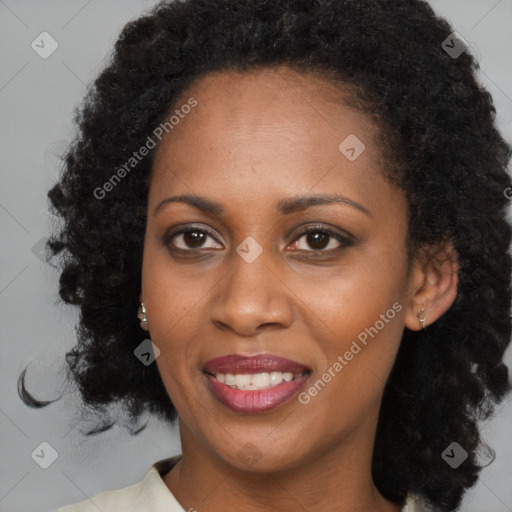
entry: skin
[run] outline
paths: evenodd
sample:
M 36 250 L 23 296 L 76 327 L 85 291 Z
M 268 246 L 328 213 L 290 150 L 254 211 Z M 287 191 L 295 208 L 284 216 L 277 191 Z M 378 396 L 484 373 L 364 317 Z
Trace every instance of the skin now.
M 234 511 L 399 511 L 400 506 L 383 498 L 371 479 L 371 458 L 382 393 L 397 352 L 404 327 L 417 331 L 421 326 L 416 313 L 424 307 L 430 325 L 450 307 L 456 295 L 458 267 L 451 244 L 438 248 L 440 260 L 419 257 L 408 263 L 405 246 L 408 217 L 407 201 L 402 191 L 385 181 L 380 171 L 384 163 L 374 140 L 378 129 L 364 113 L 348 109 L 337 89 L 313 75 L 302 75 L 284 67 L 241 74 L 229 71 L 210 74 L 191 85 L 176 105 L 193 96 L 199 103 L 162 141 L 156 151 L 148 201 L 148 217 L 143 259 L 141 299 L 145 302 L 151 339 L 161 352 L 156 361 L 168 394 L 178 410 L 183 459 L 163 479 L 183 508 L 206 512 L 225 511 L 227 502 Z M 243 414 L 231 411 L 212 395 L 201 370 L 206 360 L 230 353 L 253 354 L 268 352 L 300 362 L 313 369 L 305 390 L 326 372 L 365 328 L 372 326 L 397 302 L 403 307 L 325 387 L 305 405 L 295 399 L 262 414 Z M 322 204 L 286 214 L 277 213 L 277 201 L 298 196 L 329 194 L 336 192 L 363 206 L 367 212 L 345 203 Z M 222 204 L 224 213 L 205 213 L 190 204 L 171 202 L 154 211 L 164 199 L 183 194 L 202 196 Z M 351 133 L 365 143 L 365 151 L 354 161 L 349 161 L 337 147 Z M 264 250 L 254 262 L 248 264 L 235 250 L 250 235 Z M 189 235 L 164 238 L 171 228 L 190 226 L 213 231 L 198 240 Z M 318 240 L 325 229 L 355 237 L 347 246 L 332 236 Z M 301 234 L 301 228 L 319 224 L 316 237 Z M 259 460 L 249 463 L 242 455 L 254 452 Z

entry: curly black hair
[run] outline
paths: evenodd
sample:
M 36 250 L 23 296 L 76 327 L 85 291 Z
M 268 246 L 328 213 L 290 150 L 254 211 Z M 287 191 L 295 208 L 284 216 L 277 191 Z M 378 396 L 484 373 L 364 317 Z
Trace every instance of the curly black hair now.
M 510 387 L 503 356 L 511 335 L 511 227 L 506 219 L 507 199 L 503 193 L 512 183 L 506 169 L 512 150 L 497 131 L 492 97 L 476 80 L 478 64 L 468 49 L 456 58 L 442 47 L 454 30 L 424 0 L 180 0 L 162 2 L 123 28 L 108 65 L 90 87 L 74 119 L 79 132 L 65 154 L 59 182 L 48 192 L 52 210 L 61 220 L 59 231 L 48 240 L 49 260 L 60 261 L 60 296 L 64 302 L 79 306 L 78 344 L 66 354 L 68 377 L 78 384 L 84 405 L 104 411 L 109 404 L 121 403 L 135 425 L 145 410 L 171 423 L 177 416 L 155 365 L 143 366 L 132 352 L 147 337 L 137 321 L 148 189 L 154 152 L 139 161 L 121 183 L 114 183 L 100 199 L 97 191 L 128 161 L 166 117 L 193 82 L 208 73 L 229 70 L 244 72 L 261 67 L 287 66 L 302 73 L 314 73 L 353 92 L 353 105 L 372 116 L 380 130 L 379 147 L 387 159 L 386 178 L 405 191 L 409 203 L 408 251 L 412 257 L 422 248 L 450 241 L 457 252 L 460 264 L 458 294 L 451 308 L 425 331 L 406 330 L 383 396 L 375 444 L 372 469 L 375 484 L 384 497 L 401 503 L 408 492 L 424 495 L 440 510 L 456 510 L 465 490 L 476 483 L 481 466 L 476 454 L 481 442 L 477 421 L 488 418 Z M 455 440 L 470 454 L 467 460 L 454 470 L 442 459 L 441 454 Z M 28 404 L 32 401 L 22 382 L 20 394 Z M 111 423 L 88 433 L 104 431 Z

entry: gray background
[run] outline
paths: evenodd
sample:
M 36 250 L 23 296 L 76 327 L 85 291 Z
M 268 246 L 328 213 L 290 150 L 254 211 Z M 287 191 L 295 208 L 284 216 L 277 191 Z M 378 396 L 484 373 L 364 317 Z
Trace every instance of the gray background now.
M 156 3 L 149 0 L 51 0 L 45 2 L 0 0 L 0 36 L 2 52 L 0 66 L 1 170 L 0 219 L 2 246 L 0 265 L 1 363 L 0 380 L 2 388 L 0 408 L 1 453 L 0 512 L 52 511 L 61 506 L 83 500 L 100 491 L 130 485 L 140 480 L 154 461 L 181 452 L 176 427 L 169 428 L 153 419 L 141 435 L 133 438 L 119 426 L 95 437 L 83 437 L 79 430 L 91 428 L 93 416 L 80 425 L 78 395 L 75 389 L 65 388 L 63 354 L 73 346 L 76 311 L 58 302 L 56 271 L 44 265 L 37 256 L 37 244 L 48 235 L 50 216 L 47 212 L 46 193 L 56 179 L 61 154 L 73 133 L 71 121 L 73 109 L 83 96 L 87 85 L 99 72 L 122 26 Z M 492 94 L 497 108 L 497 122 L 508 141 L 512 144 L 512 73 L 509 62 L 512 45 L 512 0 L 431 0 L 433 7 L 447 18 L 468 43 L 481 64 L 480 79 Z M 496 461 L 483 471 L 479 483 L 467 496 L 463 508 L 465 512 L 512 512 L 512 396 L 507 396 L 493 420 L 484 426 L 485 439 L 496 449 Z M 41 399 L 53 399 L 63 394 L 62 400 L 40 410 L 29 409 L 19 399 L 16 387 L 18 374 L 29 363 L 26 385 Z M 58 43 L 58 49 L 47 59 L 41 58 L 30 45 L 42 31 L 48 31 Z M 59 456 L 48 469 L 42 469 L 30 455 L 43 442 L 49 442 Z M 512 366 L 512 353 L 509 349 L 506 361 Z

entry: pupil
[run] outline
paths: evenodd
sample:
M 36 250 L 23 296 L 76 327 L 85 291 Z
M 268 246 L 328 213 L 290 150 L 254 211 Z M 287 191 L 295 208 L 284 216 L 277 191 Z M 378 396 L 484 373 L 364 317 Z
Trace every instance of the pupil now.
M 198 231 L 190 231 L 185 233 L 184 234 L 184 239 L 185 243 L 189 246 L 196 247 L 200 247 L 204 242 L 204 233 L 202 233 Z
M 325 248 L 328 244 L 324 242 L 328 241 L 329 236 L 325 234 L 316 232 L 318 233 L 311 234 L 310 232 L 307 236 L 307 241 L 310 246 L 314 249 L 321 249 Z

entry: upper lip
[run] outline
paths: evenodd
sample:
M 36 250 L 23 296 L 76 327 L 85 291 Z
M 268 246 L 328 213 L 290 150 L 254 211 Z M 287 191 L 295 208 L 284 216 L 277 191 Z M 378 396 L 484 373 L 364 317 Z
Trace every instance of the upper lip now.
M 289 372 L 295 374 L 300 374 L 304 372 L 311 372 L 310 368 L 298 362 L 272 354 L 265 353 L 251 356 L 236 354 L 230 354 L 211 359 L 204 364 L 203 371 L 214 375 L 219 373 L 242 374 L 249 374 L 269 372 Z

